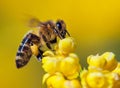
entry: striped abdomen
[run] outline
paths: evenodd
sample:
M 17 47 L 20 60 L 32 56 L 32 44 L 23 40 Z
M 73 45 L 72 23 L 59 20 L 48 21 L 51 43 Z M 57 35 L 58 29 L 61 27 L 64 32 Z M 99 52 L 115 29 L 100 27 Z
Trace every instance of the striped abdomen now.
M 18 51 L 16 55 L 16 64 L 17 68 L 23 67 L 23 66 L 27 64 L 30 59 L 31 55 L 32 57 L 32 52 L 30 48 L 30 40 L 29 36 L 30 38 L 29 34 L 27 34 L 22 41 L 18 49 Z
M 30 33 L 28 33 L 24 38 L 21 43 L 18 49 L 18 51 L 16 55 L 16 64 L 17 68 L 21 68 L 22 67 L 28 63 L 32 55 L 31 45 L 34 44 L 39 44 L 40 40 L 40 38 L 34 34 Z

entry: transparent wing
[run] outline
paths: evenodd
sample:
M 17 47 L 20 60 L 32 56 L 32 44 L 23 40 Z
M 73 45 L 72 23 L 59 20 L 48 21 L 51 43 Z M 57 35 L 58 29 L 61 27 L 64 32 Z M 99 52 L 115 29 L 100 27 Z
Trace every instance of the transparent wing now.
M 42 25 L 42 22 L 38 21 L 40 20 L 36 18 L 31 18 L 28 22 L 28 26 L 31 27 L 38 27 Z

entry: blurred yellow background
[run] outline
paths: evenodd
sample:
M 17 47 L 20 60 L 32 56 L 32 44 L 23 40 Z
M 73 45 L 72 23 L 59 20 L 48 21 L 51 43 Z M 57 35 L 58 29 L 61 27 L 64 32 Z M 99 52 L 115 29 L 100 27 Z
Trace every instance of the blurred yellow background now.
M 60 1 L 54 0 L 1 0 L 0 3 L 0 88 L 43 88 L 42 83 L 43 70 L 41 67 L 41 63 L 39 62 L 33 57 L 28 64 L 28 65 L 21 69 L 17 69 L 15 65 L 15 58 L 16 52 L 20 42 L 23 37 L 23 36 L 29 29 L 29 28 L 25 26 L 25 18 L 26 20 L 28 15 L 34 16 L 38 18 L 42 21 L 45 21 L 50 19 L 53 20 L 62 19 L 66 22 L 67 26 L 67 28 L 72 36 L 73 36 L 76 42 L 76 52 L 80 58 L 80 60 L 83 66 L 86 66 L 86 57 L 91 54 L 97 54 L 97 53 L 101 54 L 106 51 L 111 51 L 115 53 L 118 60 L 119 59 L 120 61 L 120 0 L 58 0 Z

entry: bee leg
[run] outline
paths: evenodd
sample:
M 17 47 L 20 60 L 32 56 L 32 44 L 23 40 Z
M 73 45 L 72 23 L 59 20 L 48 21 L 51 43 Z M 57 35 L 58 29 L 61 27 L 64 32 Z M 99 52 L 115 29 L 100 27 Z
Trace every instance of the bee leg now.
M 46 43 L 47 47 L 50 49 L 52 49 L 50 45 L 50 43 Z
M 37 56 L 36 56 L 39 61 L 41 61 L 41 60 L 43 56 L 42 57 L 43 51 L 39 49 L 38 48 L 39 52 Z
M 56 38 L 52 40 L 51 39 L 50 43 L 56 43 L 57 42 L 57 38 Z
M 42 37 L 45 42 L 46 42 L 46 46 L 50 49 L 52 49 L 50 45 L 50 41 L 49 43 L 47 39 L 43 34 Z

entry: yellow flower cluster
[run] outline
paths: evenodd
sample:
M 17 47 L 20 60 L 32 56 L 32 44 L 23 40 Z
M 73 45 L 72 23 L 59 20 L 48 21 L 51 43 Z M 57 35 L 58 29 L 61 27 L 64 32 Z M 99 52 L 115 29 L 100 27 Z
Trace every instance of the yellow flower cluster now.
M 104 54 L 100 55 L 98 55 L 98 54 L 94 56 L 95 55 L 90 55 L 87 59 L 88 66 L 88 70 L 84 69 L 80 74 L 80 76 L 82 88 L 119 88 L 120 86 L 120 65 L 115 58 L 115 55 L 111 52 L 105 52 Z
M 80 64 L 78 56 L 74 53 L 74 50 L 75 46 L 73 38 L 69 37 L 62 40 L 60 40 L 56 47 L 54 52 L 52 51 L 48 51 L 44 52 L 44 56 L 42 60 L 42 66 L 46 73 L 43 77 L 43 83 L 46 83 L 47 87 L 48 88 L 119 88 L 120 86 L 120 62 L 117 61 L 115 57 L 114 53 L 110 52 L 105 52 L 104 54 L 100 55 L 91 55 L 87 57 L 88 68 L 86 69 L 82 69 Z
M 81 69 L 81 67 L 79 63 L 79 59 L 77 55 L 74 52 L 73 54 L 74 50 L 74 42 L 73 38 L 69 37 L 59 41 L 59 43 L 56 47 L 55 52 L 49 51 L 47 51 L 43 54 L 44 56 L 42 60 L 42 62 L 43 66 L 42 64 L 43 69 L 47 72 L 44 76 L 43 79 L 43 83 L 47 82 L 46 83 L 48 88 L 81 88 L 80 82 L 78 78 L 79 77 L 79 73 Z

